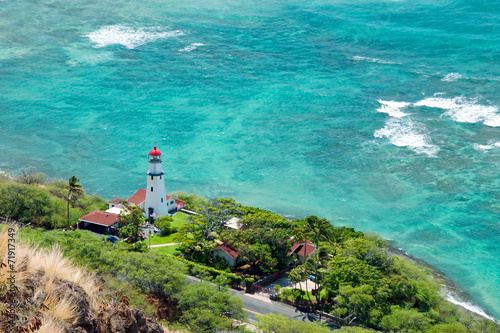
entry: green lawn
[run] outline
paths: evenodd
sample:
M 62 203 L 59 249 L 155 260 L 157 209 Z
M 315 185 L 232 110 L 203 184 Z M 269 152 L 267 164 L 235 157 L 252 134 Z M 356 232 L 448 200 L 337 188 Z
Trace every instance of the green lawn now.
M 178 248 L 178 245 L 174 245 L 170 246 L 167 246 L 155 248 L 152 249 L 157 251 L 162 253 L 174 255 L 175 250 Z
M 165 236 L 152 235 L 151 241 L 151 245 L 158 245 L 162 244 L 175 243 L 174 238 L 176 234 L 177 233 L 172 233 L 171 235 Z M 149 239 L 147 239 L 144 242 L 147 244 L 145 245 L 149 245 Z M 147 235 L 148 237 L 150 236 L 148 235 Z
M 176 233 L 172 233 L 171 235 L 165 236 L 152 235 L 151 244 L 152 245 L 156 245 L 172 243 L 176 242 L 174 239 Z M 177 213 L 177 214 L 173 216 L 173 221 L 170 226 L 177 228 L 182 225 L 186 223 L 186 218 L 188 215 L 184 213 L 180 212 Z M 145 240 L 145 244 L 149 246 L 149 240 Z M 146 236 L 150 237 L 149 236 L 148 233 Z
M 171 224 L 171 226 L 177 228 L 186 223 L 186 219 L 188 215 L 182 212 L 179 212 L 173 216 L 173 221 Z

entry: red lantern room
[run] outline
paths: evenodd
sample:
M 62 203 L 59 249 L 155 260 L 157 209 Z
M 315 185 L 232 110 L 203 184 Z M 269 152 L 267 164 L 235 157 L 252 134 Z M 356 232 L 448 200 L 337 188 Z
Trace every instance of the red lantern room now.
M 154 146 L 154 147 L 149 153 L 149 154 L 148 158 L 149 162 L 161 162 L 161 155 L 162 155 L 161 151 L 156 148 L 156 146 Z

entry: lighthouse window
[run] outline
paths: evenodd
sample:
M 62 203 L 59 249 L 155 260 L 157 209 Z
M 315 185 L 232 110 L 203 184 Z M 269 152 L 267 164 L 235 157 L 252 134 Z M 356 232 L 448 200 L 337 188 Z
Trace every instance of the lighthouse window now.
M 161 202 L 163 202 L 163 198 L 161 198 Z
M 160 174 L 160 179 L 161 181 L 162 177 Z
M 153 192 L 153 187 L 151 187 L 151 192 Z
M 151 180 L 153 180 L 153 176 L 151 176 Z

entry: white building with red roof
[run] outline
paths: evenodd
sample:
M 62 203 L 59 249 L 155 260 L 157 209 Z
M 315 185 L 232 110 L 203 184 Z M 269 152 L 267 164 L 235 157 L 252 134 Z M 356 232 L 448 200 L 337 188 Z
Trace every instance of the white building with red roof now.
M 236 266 L 237 260 L 239 253 L 233 248 L 227 244 L 223 243 L 214 248 L 213 253 L 214 258 L 217 257 L 223 258 L 228 264 L 229 265 L 233 267 Z

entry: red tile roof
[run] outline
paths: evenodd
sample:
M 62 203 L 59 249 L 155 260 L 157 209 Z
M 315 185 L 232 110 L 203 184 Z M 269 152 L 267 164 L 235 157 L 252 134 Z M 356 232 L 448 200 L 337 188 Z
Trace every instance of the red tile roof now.
M 115 205 L 120 204 L 124 201 L 125 201 L 124 199 L 120 198 L 115 198 L 113 199 L 109 201 L 108 200 L 108 204 L 113 204 Z
M 146 189 L 141 189 L 143 188 L 136 190 L 135 194 L 128 198 L 127 201 L 134 204 L 138 205 L 145 201 L 146 195 Z
M 127 201 L 132 203 L 138 205 L 144 201 L 145 201 L 146 195 L 146 189 L 138 189 L 136 193 L 127 199 Z M 172 198 L 175 199 L 176 206 L 184 207 L 186 202 L 176 198 Z M 166 198 L 167 202 L 173 197 L 171 196 L 166 194 Z
M 288 256 L 289 256 L 294 253 L 298 254 L 300 256 L 304 256 L 304 243 L 302 242 L 297 241 L 292 245 L 291 250 L 288 254 Z M 306 257 L 313 253 L 316 248 L 310 241 L 306 239 L 306 247 L 305 251 Z
M 107 213 L 103 211 L 96 210 L 80 218 L 79 220 L 95 224 L 106 226 L 110 226 L 118 221 L 120 215 L 112 213 Z
M 228 254 L 235 259 L 239 256 L 238 252 L 227 244 L 221 244 L 216 247 L 215 248 L 215 249 L 219 249 L 219 248 L 223 250 Z

